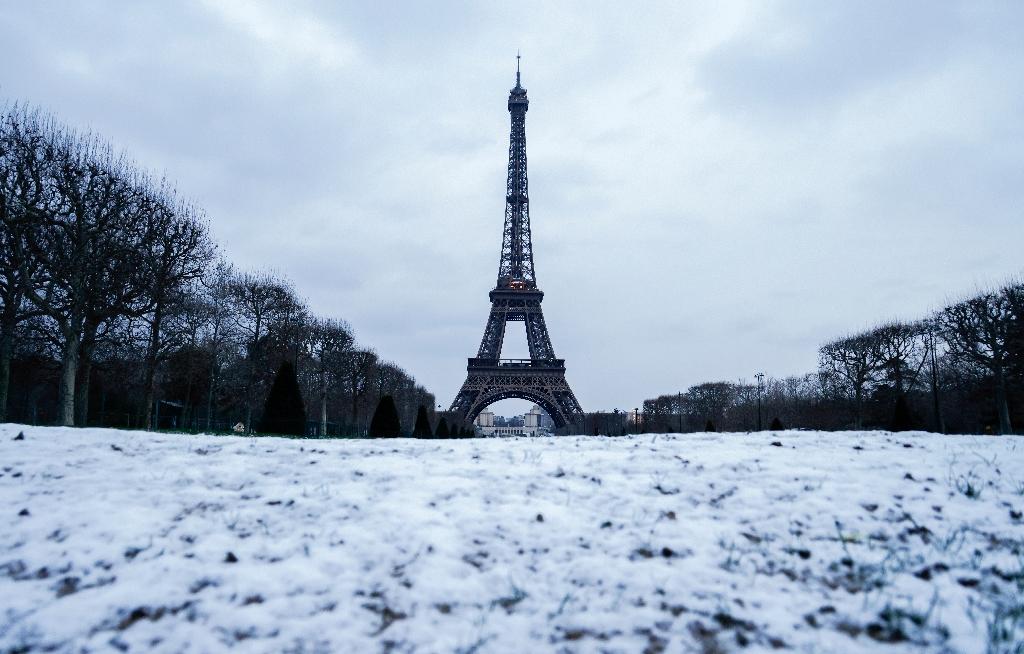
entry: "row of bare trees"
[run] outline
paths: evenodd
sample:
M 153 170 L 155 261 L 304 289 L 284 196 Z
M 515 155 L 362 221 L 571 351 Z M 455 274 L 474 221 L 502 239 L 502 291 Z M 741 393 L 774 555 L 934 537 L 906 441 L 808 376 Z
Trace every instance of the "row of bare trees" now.
M 41 112 L 11 105 L 0 114 L 0 419 L 76 425 L 172 426 L 217 429 L 241 422 L 248 430 L 255 422 L 274 373 L 284 359 L 295 363 L 316 433 L 363 433 L 380 396 L 394 395 L 405 424 L 411 425 L 419 403 L 433 410 L 434 398 L 398 366 L 381 360 L 372 350 L 357 346 L 351 329 L 345 322 L 314 317 L 289 282 L 266 273 L 238 273 L 220 257 L 210 237 L 203 211 L 181 197 L 167 180 L 150 176 L 93 134 L 76 133 Z
M 736 382 L 707 382 L 690 387 L 684 392 L 663 395 L 653 399 L 645 400 L 639 414 L 627 415 L 626 431 L 637 430 L 648 432 L 749 431 L 768 426 L 776 419 L 785 425 L 819 429 L 837 428 L 832 413 L 833 407 L 822 401 L 818 379 L 815 374 L 781 379 L 766 377 L 760 383 L 741 380 Z
M 694 431 L 709 428 L 744 431 L 767 425 L 776 418 L 787 427 L 826 429 L 890 428 L 899 430 L 917 428 L 945 432 L 1010 434 L 1024 423 L 1024 283 L 1011 283 L 949 305 L 925 319 L 914 322 L 892 322 L 828 342 L 819 348 L 819 365 L 817 373 L 783 379 L 767 379 L 761 383 L 719 382 L 700 384 L 682 392 L 645 401 L 641 421 L 646 431 Z
M 893 422 L 900 426 L 908 419 L 904 411 L 912 404 L 911 396 L 916 395 L 930 416 L 930 428 L 945 432 L 948 422 L 957 431 L 989 431 L 1004 434 L 1013 433 L 1012 403 L 1018 414 L 1024 409 L 1021 402 L 1024 389 L 1024 284 L 1012 283 L 949 305 L 924 320 L 911 323 L 894 323 L 825 344 L 818 352 L 823 383 L 831 393 L 852 402 L 854 425 L 859 426 L 864 423 L 865 398 L 887 389 L 894 402 Z

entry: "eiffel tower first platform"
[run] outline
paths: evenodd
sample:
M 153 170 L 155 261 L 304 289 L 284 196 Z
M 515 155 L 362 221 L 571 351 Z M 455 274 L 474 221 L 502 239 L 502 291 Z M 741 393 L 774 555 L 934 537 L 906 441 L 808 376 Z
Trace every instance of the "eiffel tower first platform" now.
M 487 406 L 501 399 L 518 398 L 534 402 L 545 410 L 559 429 L 583 419 L 583 412 L 566 379 L 564 359 L 556 358 L 541 310 L 544 294 L 536 285 L 530 225 L 525 130 L 525 117 L 529 103 L 526 89 L 522 87 L 517 61 L 516 85 L 510 92 L 508 102 L 511 124 L 506 200 L 501 256 L 496 287 L 490 293 L 491 309 L 477 356 L 468 360 L 467 378 L 449 409 L 470 422 Z M 499 359 L 508 321 L 525 322 L 530 359 Z

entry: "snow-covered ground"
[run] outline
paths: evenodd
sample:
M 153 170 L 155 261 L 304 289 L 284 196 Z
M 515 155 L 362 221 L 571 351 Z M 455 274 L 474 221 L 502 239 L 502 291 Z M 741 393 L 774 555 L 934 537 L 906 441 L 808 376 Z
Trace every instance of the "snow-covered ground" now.
M 1024 639 L 1024 439 L 1009 437 L 940 436 L 920 433 L 811 433 L 652 435 L 622 438 L 328 441 L 179 435 L 1 425 L 0 447 L 0 651 L 93 650 L 363 652 L 713 652 L 746 650 L 938 652 L 1010 651 Z

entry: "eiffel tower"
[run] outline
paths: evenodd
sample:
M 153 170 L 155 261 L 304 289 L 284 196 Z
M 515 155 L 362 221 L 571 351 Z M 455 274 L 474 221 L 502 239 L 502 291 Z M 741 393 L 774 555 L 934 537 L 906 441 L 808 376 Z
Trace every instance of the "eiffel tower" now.
M 556 359 L 541 309 L 544 294 L 536 285 L 530 225 L 525 134 L 525 117 L 529 103 L 526 89 L 522 87 L 517 55 L 516 86 L 509 92 L 508 109 L 511 115 L 511 126 L 504 225 L 501 255 L 496 286 L 489 294 L 492 305 L 477 356 L 468 359 L 467 378 L 449 409 L 470 423 L 487 406 L 501 399 L 516 398 L 534 402 L 545 410 L 559 429 L 582 419 L 583 412 L 566 379 L 564 359 Z M 530 359 L 500 359 L 506 324 L 510 321 L 525 322 Z

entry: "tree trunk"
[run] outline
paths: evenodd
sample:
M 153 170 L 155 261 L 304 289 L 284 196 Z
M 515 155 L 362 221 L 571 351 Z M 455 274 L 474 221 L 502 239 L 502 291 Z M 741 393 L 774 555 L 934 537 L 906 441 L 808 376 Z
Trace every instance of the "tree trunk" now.
M 197 373 L 196 369 L 195 354 L 197 347 L 195 332 L 190 337 L 186 368 L 187 382 L 184 401 L 183 421 L 185 428 L 198 431 L 198 419 L 196 415 L 197 403 L 192 402 L 192 394 L 195 383 L 195 378 Z
M 75 425 L 81 427 L 88 427 L 89 411 L 89 399 L 93 348 L 83 344 L 80 349 L 75 394 Z
M 261 332 L 262 322 L 262 313 L 257 312 L 255 318 L 255 322 L 253 338 L 247 349 L 248 355 L 248 384 L 246 390 L 246 395 L 245 430 L 247 435 L 252 435 L 254 431 L 252 423 L 252 416 L 253 412 L 252 401 L 253 392 L 256 385 L 256 367 L 255 362 Z
M 158 425 L 152 425 L 155 390 L 154 385 L 155 378 L 153 372 L 148 370 L 148 364 L 144 377 L 144 382 L 143 411 L 141 424 L 147 429 L 157 429 Z
M 160 344 L 160 333 L 162 318 L 162 307 L 158 304 L 154 311 L 147 349 L 144 371 L 143 424 L 149 426 L 152 420 L 155 395 L 156 370 L 158 362 L 158 356 Z M 160 425 L 153 425 L 154 430 Z
M 999 425 L 999 433 L 1004 435 L 1013 434 L 1012 426 L 1009 414 L 1004 371 L 1000 365 L 996 369 L 995 380 L 996 386 L 995 391 L 996 407 L 998 415 Z
M 863 429 L 862 416 L 862 389 L 858 386 L 855 390 L 855 428 L 859 430 Z
M 946 432 L 944 422 L 942 415 L 939 394 L 938 372 L 935 353 L 934 338 L 930 347 L 931 365 L 931 379 L 934 417 L 937 432 L 944 434 Z
M 90 381 L 93 356 L 96 349 L 96 340 L 99 324 L 94 320 L 87 320 L 84 327 L 79 348 L 75 395 L 75 425 L 85 428 L 88 424 Z
M 245 416 L 244 421 L 245 433 L 249 435 L 253 434 L 252 417 L 253 412 L 252 405 L 252 400 L 253 390 L 255 386 L 255 371 L 252 359 L 251 354 L 247 363 L 248 368 L 247 375 L 247 381 L 245 389 Z M 248 351 L 252 352 L 254 348 L 250 347 Z
M 356 432 L 360 431 L 358 423 L 357 413 L 358 411 L 358 397 L 353 390 L 352 411 L 352 424 L 353 428 Z
M 321 392 L 320 403 L 320 436 L 324 438 L 327 434 L 327 395 L 326 390 Z
M 181 427 L 186 430 L 191 430 L 192 414 L 193 412 L 191 400 L 192 387 L 193 383 L 191 371 L 189 370 L 187 374 L 186 388 L 183 400 L 182 423 Z
M 58 424 L 64 426 L 73 426 L 74 422 L 75 391 L 80 342 L 80 333 L 76 330 L 66 329 L 64 335 L 64 344 L 61 363 L 61 370 L 58 403 Z
M 7 422 L 7 409 L 11 362 L 13 357 L 14 339 L 13 326 L 5 325 L 0 336 L 0 422 Z
M 216 384 L 216 363 L 212 362 L 210 368 L 210 375 L 207 398 L 206 423 L 206 431 L 211 431 L 212 427 L 214 399 Z

